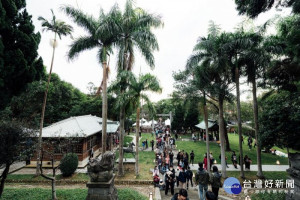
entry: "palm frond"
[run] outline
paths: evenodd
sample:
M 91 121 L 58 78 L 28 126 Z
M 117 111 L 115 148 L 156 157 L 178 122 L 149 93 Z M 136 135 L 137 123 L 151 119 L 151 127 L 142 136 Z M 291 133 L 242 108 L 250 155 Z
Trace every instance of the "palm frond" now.
M 80 37 L 71 43 L 73 44 L 70 45 L 70 49 L 68 53 L 68 57 L 71 61 L 72 60 L 78 56 L 82 51 L 89 50 L 97 46 L 101 46 L 100 45 L 96 39 L 91 37 L 82 37 L 84 36 Z

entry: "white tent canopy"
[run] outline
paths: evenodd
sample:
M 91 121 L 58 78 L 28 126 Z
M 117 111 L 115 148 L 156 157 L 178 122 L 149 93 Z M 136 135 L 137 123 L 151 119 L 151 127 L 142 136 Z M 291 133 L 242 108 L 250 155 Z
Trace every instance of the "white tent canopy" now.
M 165 120 L 165 125 L 169 125 L 170 127 L 171 123 L 170 119 L 166 119 L 168 120 Z

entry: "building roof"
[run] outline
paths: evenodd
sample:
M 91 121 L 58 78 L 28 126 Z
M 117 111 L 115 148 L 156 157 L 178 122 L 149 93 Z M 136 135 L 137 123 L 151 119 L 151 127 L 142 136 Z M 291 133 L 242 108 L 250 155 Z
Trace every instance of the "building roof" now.
M 208 129 L 209 129 L 216 125 L 217 127 L 218 125 L 217 121 L 208 119 Z M 206 129 L 204 120 L 199 123 L 200 124 L 194 125 L 197 127 L 201 129 Z
M 83 116 L 71 117 L 53 124 L 47 127 L 43 128 L 42 138 L 43 137 L 45 138 L 50 137 L 87 137 L 96 133 L 102 131 L 102 118 L 100 118 L 96 116 L 89 115 L 85 115 Z M 114 122 L 110 120 L 107 120 L 107 133 L 116 132 L 119 126 L 119 122 Z

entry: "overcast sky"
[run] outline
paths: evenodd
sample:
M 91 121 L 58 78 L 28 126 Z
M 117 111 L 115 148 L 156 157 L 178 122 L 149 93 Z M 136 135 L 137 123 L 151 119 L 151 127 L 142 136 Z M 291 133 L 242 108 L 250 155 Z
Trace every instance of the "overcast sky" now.
M 174 81 L 171 75 L 173 71 L 183 70 L 187 59 L 191 54 L 194 46 L 199 36 L 206 36 L 209 20 L 213 21 L 220 26 L 223 31 L 232 31 L 246 17 L 238 16 L 235 6 L 234 0 L 136 0 L 135 5 L 144 9 L 150 13 L 160 14 L 164 23 L 163 28 L 154 31 L 157 37 L 160 49 L 159 51 L 154 53 L 155 59 L 155 70 L 150 70 L 139 54 L 137 54 L 133 72 L 136 74 L 149 72 L 157 76 L 163 89 L 162 94 L 151 94 L 151 100 L 156 101 L 167 97 L 173 90 Z M 84 30 L 77 26 L 63 13 L 59 9 L 63 4 L 68 4 L 80 9 L 85 12 L 93 15 L 97 18 L 101 6 L 106 12 L 117 2 L 122 10 L 125 4 L 125 0 L 27 0 L 27 9 L 31 16 L 37 32 L 40 30 L 42 37 L 39 47 L 39 54 L 43 59 L 48 71 L 50 65 L 52 50 L 50 44 L 50 39 L 54 37 L 52 32 L 42 32 L 40 23 L 37 19 L 40 15 L 49 20 L 52 18 L 50 9 L 53 9 L 57 19 L 63 20 L 74 27 L 73 38 L 86 34 Z M 56 51 L 53 72 L 57 73 L 63 80 L 71 83 L 83 92 L 88 93 L 87 86 L 89 82 L 93 82 L 96 86 L 100 85 L 102 78 L 102 68 L 96 57 L 96 49 L 81 53 L 78 58 L 73 61 L 69 62 L 66 55 L 68 51 L 71 40 L 69 37 L 64 37 L 58 43 L 58 47 Z M 265 14 L 260 15 L 255 21 L 256 24 L 261 24 L 276 14 L 275 9 Z M 112 56 L 110 64 L 111 72 L 109 80 L 110 81 L 116 78 L 115 62 L 115 56 Z M 250 95 L 244 92 L 243 99 Z M 245 85 L 242 90 L 248 90 Z M 284 11 L 285 13 L 281 12 L 282 15 L 289 11 Z

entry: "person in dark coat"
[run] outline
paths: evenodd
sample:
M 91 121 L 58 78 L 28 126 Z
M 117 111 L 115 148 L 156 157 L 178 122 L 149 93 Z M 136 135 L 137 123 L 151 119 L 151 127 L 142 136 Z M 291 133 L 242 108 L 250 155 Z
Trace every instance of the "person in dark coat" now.
M 235 168 L 237 169 L 237 157 L 235 152 L 233 150 L 233 153 L 231 157 L 232 162 Z
M 180 168 L 182 169 L 180 170 L 178 178 L 179 182 L 179 187 L 183 189 L 187 188 L 186 187 L 186 184 L 187 176 L 184 168 Z
M 201 163 L 198 163 L 199 167 L 198 172 L 197 170 L 195 177 L 196 181 L 196 184 L 200 185 L 199 186 L 199 198 L 202 200 L 204 200 L 205 196 L 205 194 L 207 191 L 208 190 L 209 176 L 208 172 L 203 168 L 203 163 L 199 162 Z
M 192 149 L 192 152 L 190 154 L 190 162 L 193 166 L 194 160 L 195 155 Z
M 218 171 L 218 170 L 217 166 L 213 166 L 213 174 L 212 172 L 210 179 L 212 180 L 210 180 L 212 188 L 212 192 L 213 192 L 216 198 L 214 199 L 217 199 L 218 198 L 219 188 L 223 187 L 222 186 L 221 179 L 221 175 Z
M 186 171 L 187 181 L 187 191 L 189 187 L 189 181 L 191 183 L 191 187 L 193 187 L 193 183 L 192 179 L 193 177 L 193 173 L 190 169 L 190 167 L 188 167 Z
M 172 151 L 172 150 L 169 152 L 170 164 L 171 165 L 173 166 L 173 163 L 174 155 Z
M 148 140 L 146 138 L 145 145 L 146 145 L 146 149 L 148 149 Z
M 150 144 L 151 142 L 152 151 L 154 151 L 154 140 L 151 140 Z
M 175 177 L 175 169 L 174 171 L 173 166 L 170 166 L 170 170 L 166 173 L 165 178 L 166 187 L 165 191 L 165 195 L 168 195 L 168 191 L 170 187 L 171 192 L 171 195 L 174 195 L 174 191 Z
M 187 191 L 185 189 L 180 189 L 178 194 L 177 192 L 174 196 L 173 196 L 171 200 L 189 200 Z
M 249 136 L 248 141 L 249 150 L 253 149 L 252 148 L 252 143 L 253 141 L 251 136 Z
M 245 155 L 244 160 L 245 165 L 245 169 L 246 169 L 250 170 L 250 166 L 252 161 L 247 155 Z

